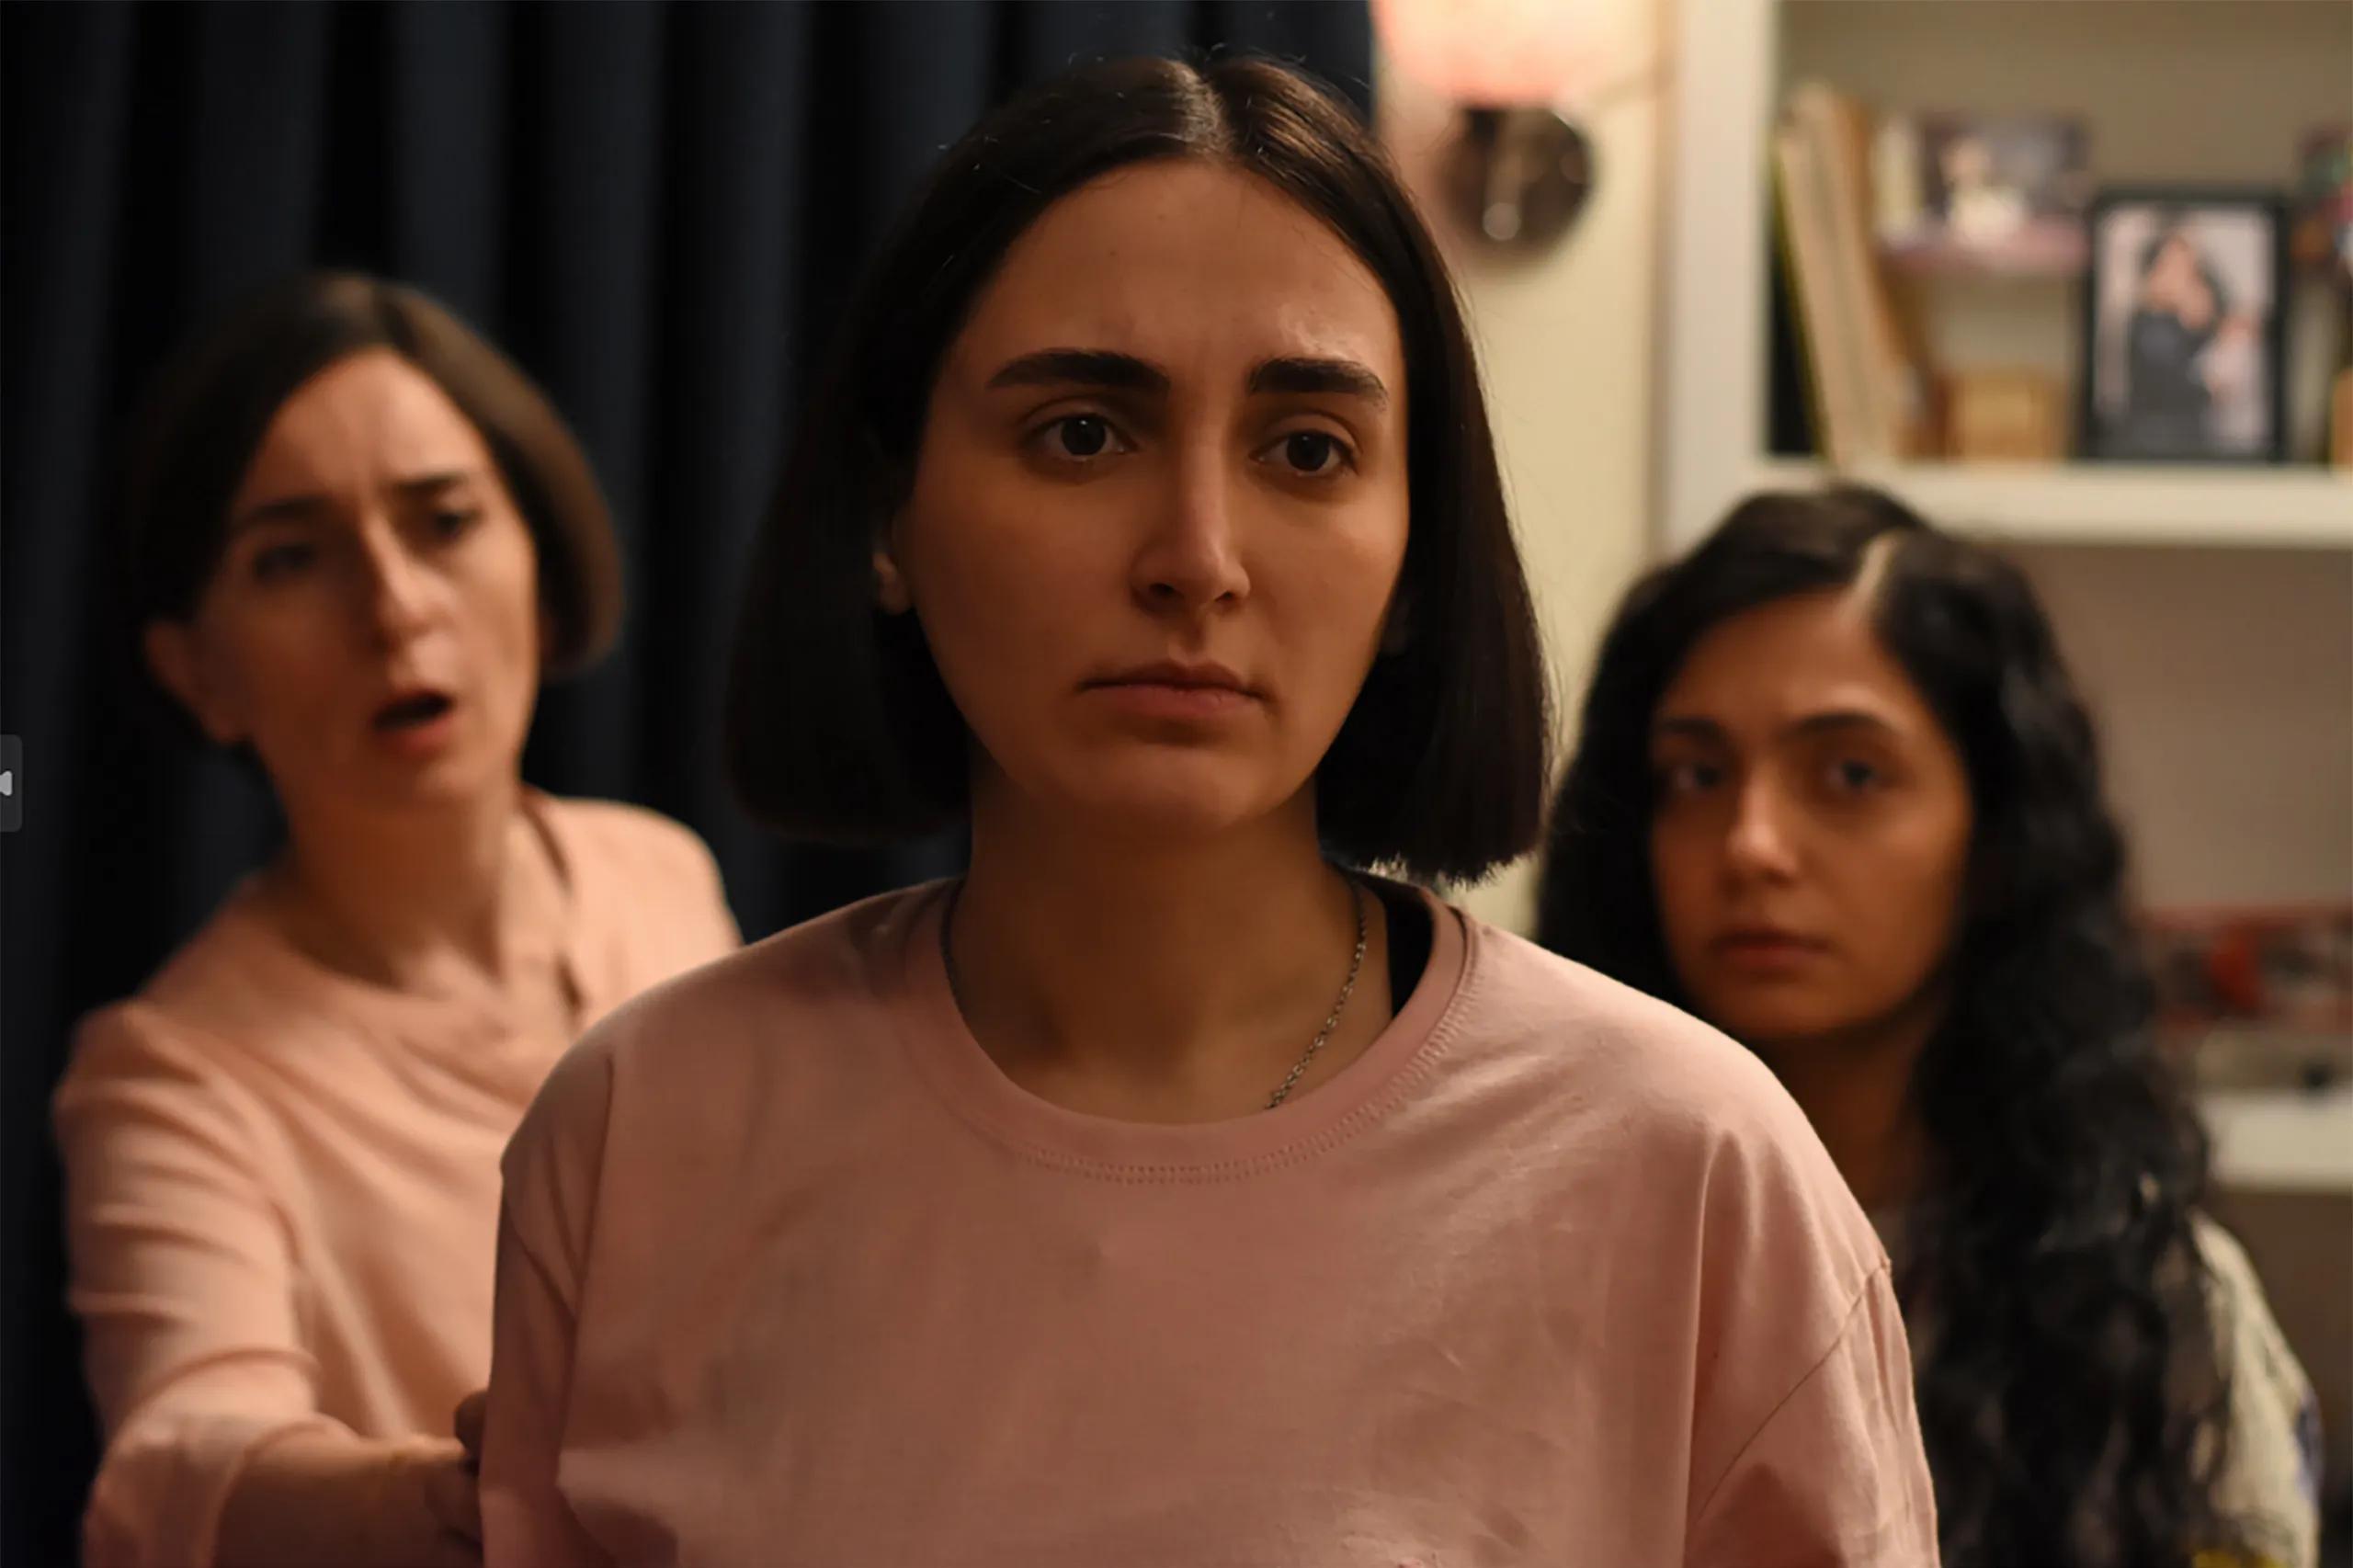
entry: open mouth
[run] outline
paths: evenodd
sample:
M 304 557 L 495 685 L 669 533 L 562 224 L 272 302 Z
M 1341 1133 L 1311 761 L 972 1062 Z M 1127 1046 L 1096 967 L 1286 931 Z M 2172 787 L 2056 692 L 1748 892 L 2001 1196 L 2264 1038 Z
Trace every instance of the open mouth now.
M 439 692 L 425 691 L 397 699 L 380 710 L 374 721 L 374 727 L 381 732 L 395 732 L 418 728 L 430 723 L 447 714 L 454 704 L 448 695 Z

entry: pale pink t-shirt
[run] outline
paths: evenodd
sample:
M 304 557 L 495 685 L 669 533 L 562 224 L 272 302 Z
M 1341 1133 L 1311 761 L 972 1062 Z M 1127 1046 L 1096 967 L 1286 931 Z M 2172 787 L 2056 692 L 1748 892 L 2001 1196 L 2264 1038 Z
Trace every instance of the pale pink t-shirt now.
M 1427 970 L 1386 1033 L 1326 1084 L 1273 1111 L 1210 1125 L 1134 1125 L 1064 1111 L 1006 1079 L 963 1027 L 943 973 L 938 887 L 877 899 L 779 936 L 639 999 L 586 1038 L 555 1071 L 508 1150 L 483 1502 L 490 1568 L 810 1563 L 849 1568 L 1289 1568 L 1511 1565 L 1920 1568 L 1936 1561 L 1933 1507 L 1885 1254 L 1801 1112 L 1753 1056 L 1686 1016 L 1437 903 Z
M 287 941 L 249 884 L 233 895 L 135 998 L 92 1014 L 82 1025 L 53 1110 L 66 1170 L 72 1305 L 83 1321 L 89 1381 L 108 1440 L 84 1525 L 88 1563 L 200 1568 L 210 1561 L 219 1512 L 237 1471 L 260 1442 L 305 1426 L 370 1436 L 449 1435 L 453 1405 L 487 1378 L 500 1151 L 569 1039 L 523 1029 L 495 1011 L 379 988 L 321 967 Z M 691 832 L 648 811 L 529 795 L 525 808 L 547 836 L 568 892 L 561 923 L 518 960 L 561 966 L 585 1023 L 649 985 L 739 945 L 710 855 Z

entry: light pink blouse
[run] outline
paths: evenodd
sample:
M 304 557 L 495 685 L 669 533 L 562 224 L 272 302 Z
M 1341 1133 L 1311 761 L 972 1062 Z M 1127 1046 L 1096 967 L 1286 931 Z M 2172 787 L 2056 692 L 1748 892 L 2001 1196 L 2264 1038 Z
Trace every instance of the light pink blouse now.
M 248 883 L 135 996 L 85 1019 L 53 1108 L 66 1171 L 72 1306 L 85 1324 L 87 1372 L 108 1441 L 84 1526 L 88 1562 L 198 1568 L 210 1560 L 220 1509 L 240 1466 L 262 1441 L 304 1425 L 338 1426 L 369 1437 L 449 1434 L 452 1407 L 488 1375 L 499 1152 L 568 1040 L 526 1030 L 499 1012 L 378 988 L 318 965 L 286 940 Z M 569 903 L 543 957 L 567 972 L 585 1023 L 654 983 L 739 945 L 710 856 L 692 833 L 632 806 L 526 797 L 564 878 Z
M 1434 948 L 1421 982 L 1381 1037 L 1325 1084 L 1270 1112 L 1206 1125 L 1137 1125 L 1073 1113 L 1021 1091 L 966 1031 L 944 975 L 938 888 L 881 898 L 781 935 L 623 1007 L 560 1064 L 509 1148 L 482 1503 L 490 1568 L 808 1563 L 982 1568 L 1458 1568 L 1535 1564 L 1921 1568 L 1937 1561 L 1933 1506 L 1886 1255 L 1802 1113 L 1754 1056 L 1686 1016 L 1430 900 Z

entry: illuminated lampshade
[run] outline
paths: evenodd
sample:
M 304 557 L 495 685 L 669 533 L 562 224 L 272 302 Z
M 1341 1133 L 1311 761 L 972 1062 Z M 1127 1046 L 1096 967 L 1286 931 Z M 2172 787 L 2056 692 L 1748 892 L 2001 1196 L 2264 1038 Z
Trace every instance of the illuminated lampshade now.
M 1605 32 L 1602 0 L 1372 0 L 1372 13 L 1383 50 L 1401 74 L 1458 104 L 1482 108 L 1549 107 L 1598 78 Z

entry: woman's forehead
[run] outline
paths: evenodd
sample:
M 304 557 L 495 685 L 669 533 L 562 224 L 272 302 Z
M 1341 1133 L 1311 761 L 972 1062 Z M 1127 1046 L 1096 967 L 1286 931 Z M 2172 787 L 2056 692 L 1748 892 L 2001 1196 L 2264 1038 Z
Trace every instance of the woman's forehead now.
M 1777 731 L 1825 713 L 1852 711 L 1870 714 L 1899 733 L 1935 728 L 1934 715 L 1874 628 L 1868 606 L 1848 592 L 1830 591 L 1785 597 L 1740 612 L 1713 626 L 1696 642 L 1662 696 L 1657 718 L 1701 717 L 1733 728 Z
M 244 500 L 253 489 L 290 482 L 348 482 L 482 466 L 488 451 L 481 435 L 438 383 L 417 368 L 390 350 L 373 350 L 347 357 L 325 368 L 296 389 L 279 407 L 261 438 L 238 494 Z
M 1286 357 L 1344 358 L 1366 363 L 1387 382 L 1402 385 L 1403 352 L 1395 312 L 1378 278 L 1329 227 L 1256 178 L 1216 164 L 1189 162 L 1145 165 L 1112 172 L 1054 203 L 1017 239 L 978 299 L 949 358 L 983 381 L 1004 359 L 1048 347 L 1109 350 L 1157 364 L 1174 379 Z

